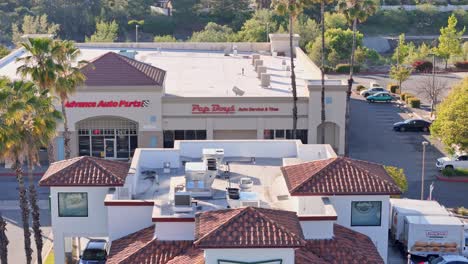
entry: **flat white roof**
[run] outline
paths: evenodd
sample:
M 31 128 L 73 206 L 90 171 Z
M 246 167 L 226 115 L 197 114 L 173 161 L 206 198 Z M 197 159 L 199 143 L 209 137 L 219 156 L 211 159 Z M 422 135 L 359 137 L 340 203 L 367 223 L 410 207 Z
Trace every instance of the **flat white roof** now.
M 261 55 L 263 65 L 267 67 L 267 73 L 271 74 L 270 88 L 261 88 L 260 81 L 251 63 L 251 52 L 240 52 L 236 55 L 225 56 L 223 52 L 192 50 L 179 50 L 135 49 L 137 52 L 136 59 L 167 71 L 165 84 L 166 96 L 196 97 L 232 97 L 236 96 L 232 90 L 234 86 L 244 91 L 244 97 L 253 97 L 257 96 L 268 97 L 288 97 L 292 96 L 290 74 L 283 69 L 283 61 L 290 66 L 290 59 L 286 57 L 278 57 L 267 55 Z M 312 79 L 313 74 L 307 72 L 303 66 L 298 64 L 296 59 L 296 78 L 298 97 L 308 97 L 308 91 L 306 85 L 306 79 Z M 0 64 L 0 76 L 6 76 L 15 79 L 19 78 L 16 74 L 16 70 L 20 64 L 15 61 L 17 57 L 22 56 L 23 52 L 18 52 L 14 57 Z M 112 51 L 118 53 L 121 49 L 81 47 L 82 55 L 77 60 L 91 60 L 107 52 Z M 241 74 L 244 68 L 244 75 Z
M 461 221 L 457 217 L 451 216 L 408 216 L 406 217 L 408 222 L 414 224 L 422 224 L 441 225 L 458 225 L 462 226 L 463 225 Z

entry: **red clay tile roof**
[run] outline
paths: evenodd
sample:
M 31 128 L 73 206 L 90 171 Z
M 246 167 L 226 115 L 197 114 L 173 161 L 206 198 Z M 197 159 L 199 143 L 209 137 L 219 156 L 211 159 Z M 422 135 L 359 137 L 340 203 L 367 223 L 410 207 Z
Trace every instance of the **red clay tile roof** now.
M 336 224 L 334 226 L 334 238 L 329 240 L 308 240 L 305 247 L 297 249 L 295 253 L 295 264 L 304 264 L 315 263 L 320 264 L 324 263 L 335 264 L 352 264 L 356 263 L 363 264 L 383 264 L 384 262 L 371 240 L 365 235 Z
M 287 247 L 293 248 L 303 246 L 305 242 L 299 221 L 295 212 L 250 207 L 245 208 L 229 209 L 205 212 L 197 215 L 195 221 L 196 226 L 195 235 L 195 246 L 202 248 L 240 248 L 253 247 L 262 248 L 266 247 L 270 248 Z
M 186 263 L 195 264 L 203 264 L 205 263 L 204 252 L 202 249 L 196 248 L 191 248 L 186 252 L 182 255 L 178 256 L 167 262 L 167 264 L 188 264 Z
M 108 52 L 101 56 L 94 59 L 90 65 L 84 67 L 82 71 L 86 78 L 85 85 L 90 86 L 104 86 L 149 85 L 162 85 L 164 82 L 166 72 L 163 70 L 145 63 L 123 56 L 113 52 Z
M 116 240 L 112 242 L 108 258 L 106 262 L 108 264 L 165 264 L 169 263 L 173 264 L 180 263 L 177 259 L 184 259 L 184 257 L 190 257 L 192 256 L 199 259 L 199 255 L 203 256 L 203 250 L 193 248 L 193 241 L 159 241 L 154 236 L 155 227 L 153 225 L 149 227 Z M 175 262 L 170 262 L 173 258 Z
M 43 176 L 39 183 L 42 186 L 123 186 L 131 164 L 124 162 L 107 160 L 95 157 L 84 156 L 56 162 L 51 164 Z
M 361 194 L 365 195 L 380 194 L 396 195 L 401 193 L 399 188 L 381 165 L 364 161 L 341 157 L 315 161 L 294 165 L 282 167 L 281 169 L 286 181 L 289 191 L 291 195 L 352 195 Z

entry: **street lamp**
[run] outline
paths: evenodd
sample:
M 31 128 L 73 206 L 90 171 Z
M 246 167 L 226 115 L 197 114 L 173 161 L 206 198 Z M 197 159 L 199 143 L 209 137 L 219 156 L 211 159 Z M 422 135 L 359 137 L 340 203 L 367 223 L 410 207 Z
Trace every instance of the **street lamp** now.
M 435 53 L 431 53 L 428 55 L 432 55 L 433 59 L 432 64 L 432 87 L 431 91 L 434 92 L 435 92 L 436 88 L 435 87 L 435 80 L 436 70 L 435 72 L 436 60 L 435 62 L 436 55 Z M 431 104 L 431 118 L 432 118 L 435 100 L 435 98 L 433 98 Z
M 425 153 L 426 147 L 429 143 L 427 141 L 423 141 L 422 144 L 423 148 L 422 157 L 422 166 L 421 183 L 421 200 L 425 199 L 424 198 L 424 188 L 425 170 Z
M 138 31 L 139 25 L 138 24 L 134 25 L 136 26 L 136 33 L 135 31 L 136 37 L 136 43 L 138 43 Z

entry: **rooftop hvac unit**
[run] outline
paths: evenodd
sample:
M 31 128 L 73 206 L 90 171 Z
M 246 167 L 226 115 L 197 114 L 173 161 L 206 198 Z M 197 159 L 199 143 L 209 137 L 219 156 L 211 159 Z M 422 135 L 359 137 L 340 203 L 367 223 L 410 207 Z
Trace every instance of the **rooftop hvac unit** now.
M 174 196 L 174 205 L 177 206 L 191 206 L 191 196 L 189 192 L 176 192 Z
M 251 178 L 247 177 L 243 177 L 240 179 L 239 188 L 240 186 L 240 191 L 251 191 L 251 190 L 253 186 L 253 182 Z
M 236 96 L 243 96 L 245 92 L 236 86 L 235 85 L 232 89 L 232 90 Z
M 265 66 L 258 66 L 257 69 L 257 78 L 259 78 L 260 79 L 262 74 L 267 72 L 267 67 Z
M 252 59 L 251 64 L 254 65 L 255 61 L 259 59 L 260 59 L 260 55 L 256 54 L 254 54 L 253 56 L 252 54 Z
M 264 87 L 270 87 L 270 74 L 266 73 L 262 73 L 260 78 L 261 80 L 261 86 Z
M 263 66 L 263 60 L 257 59 L 259 60 L 255 60 L 254 65 L 255 71 L 257 71 L 257 69 L 259 66 Z
M 208 159 L 207 160 L 207 169 L 210 171 L 216 171 L 217 169 L 217 164 L 216 159 L 212 158 Z

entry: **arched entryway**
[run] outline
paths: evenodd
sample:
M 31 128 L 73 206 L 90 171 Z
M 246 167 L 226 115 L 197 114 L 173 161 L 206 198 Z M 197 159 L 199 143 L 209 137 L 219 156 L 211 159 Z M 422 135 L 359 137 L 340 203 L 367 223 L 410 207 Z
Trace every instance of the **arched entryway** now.
M 101 116 L 82 120 L 76 123 L 75 126 L 78 136 L 78 156 L 92 156 L 113 159 L 129 159 L 138 145 L 138 123 L 132 120 L 120 117 L 106 116 Z
M 336 123 L 332 122 L 323 122 L 325 123 L 319 125 L 317 128 L 317 143 L 321 144 L 322 142 L 322 133 L 325 133 L 325 144 L 330 144 L 335 151 L 336 152 L 340 151 L 339 150 L 339 143 L 340 131 L 339 127 Z

